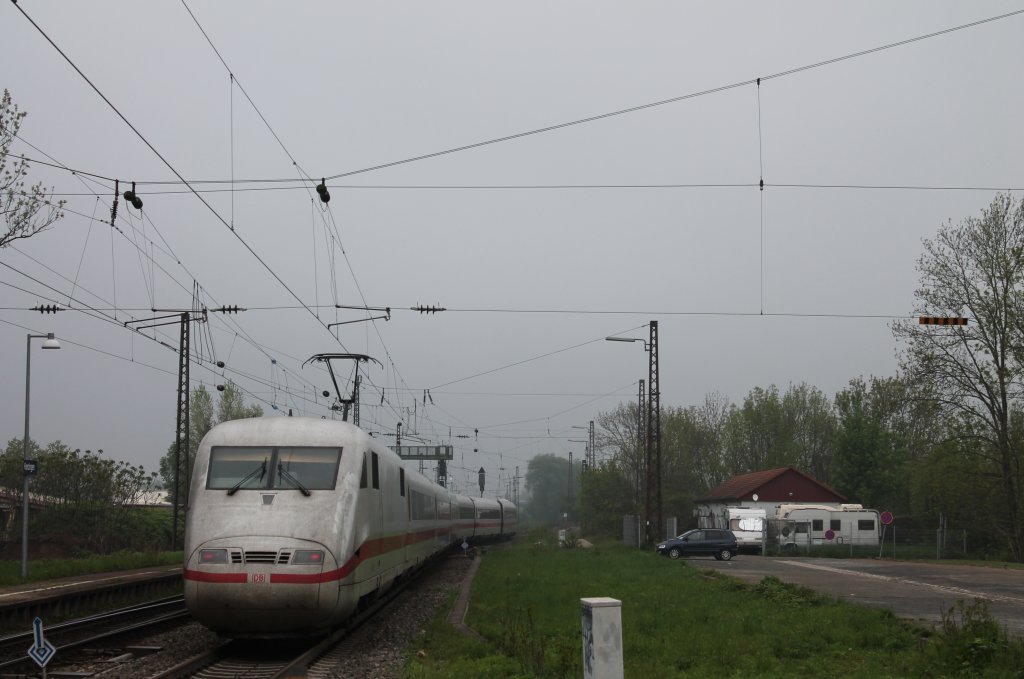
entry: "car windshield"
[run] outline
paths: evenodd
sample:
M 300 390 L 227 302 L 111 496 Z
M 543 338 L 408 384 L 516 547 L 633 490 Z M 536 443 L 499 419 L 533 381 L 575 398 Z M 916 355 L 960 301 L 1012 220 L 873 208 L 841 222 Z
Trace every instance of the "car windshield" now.
M 337 447 L 240 447 L 218 446 L 211 449 L 206 488 L 210 489 L 239 490 L 256 489 L 303 490 L 327 490 L 335 487 L 339 463 L 342 451 Z

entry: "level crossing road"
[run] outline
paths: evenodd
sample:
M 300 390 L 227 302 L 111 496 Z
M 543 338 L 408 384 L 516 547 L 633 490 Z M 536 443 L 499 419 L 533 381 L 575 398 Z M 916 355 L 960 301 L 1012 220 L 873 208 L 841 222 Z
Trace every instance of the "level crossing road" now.
M 942 611 L 947 611 L 961 600 L 971 604 L 976 598 L 988 600 L 990 613 L 1015 637 L 1024 637 L 1024 570 L 939 563 L 908 562 L 873 559 L 831 559 L 800 557 L 767 557 L 755 555 L 740 555 L 730 561 L 721 562 L 710 559 L 691 558 L 688 563 L 699 569 L 712 569 L 749 582 L 758 582 L 768 575 L 861 605 L 889 608 L 898 616 L 931 625 L 940 625 Z

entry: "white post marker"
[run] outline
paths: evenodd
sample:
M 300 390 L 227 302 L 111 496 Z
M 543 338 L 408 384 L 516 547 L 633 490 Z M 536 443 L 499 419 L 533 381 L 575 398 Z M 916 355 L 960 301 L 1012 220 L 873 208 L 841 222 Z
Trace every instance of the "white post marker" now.
M 45 639 L 43 632 L 42 618 L 36 617 L 33 622 L 34 630 L 33 629 L 34 637 L 33 643 L 28 650 L 28 655 L 36 664 L 42 668 L 45 678 L 45 667 L 55 654 L 57 649 Z
M 605 597 L 581 598 L 584 677 L 588 679 L 624 679 L 624 663 L 622 643 L 621 600 Z

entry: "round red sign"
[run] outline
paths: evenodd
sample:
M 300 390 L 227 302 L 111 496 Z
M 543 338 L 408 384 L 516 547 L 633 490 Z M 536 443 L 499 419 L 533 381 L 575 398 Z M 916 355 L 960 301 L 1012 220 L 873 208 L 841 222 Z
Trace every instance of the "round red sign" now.
M 879 518 L 880 522 L 884 525 L 890 525 L 894 520 L 894 516 L 890 511 L 885 511 L 880 514 Z

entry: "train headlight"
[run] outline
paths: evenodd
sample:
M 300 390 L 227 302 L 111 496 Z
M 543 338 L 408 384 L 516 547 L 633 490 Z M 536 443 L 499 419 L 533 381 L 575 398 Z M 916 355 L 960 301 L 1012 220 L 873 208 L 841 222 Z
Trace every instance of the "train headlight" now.
M 324 558 L 324 553 L 320 550 L 296 550 L 293 555 L 291 565 L 322 565 Z
M 228 550 L 224 549 L 201 549 L 199 552 L 199 560 L 200 564 L 225 564 L 229 563 L 229 559 Z

